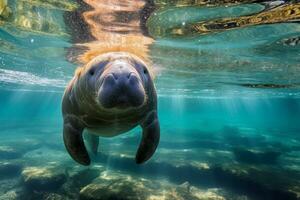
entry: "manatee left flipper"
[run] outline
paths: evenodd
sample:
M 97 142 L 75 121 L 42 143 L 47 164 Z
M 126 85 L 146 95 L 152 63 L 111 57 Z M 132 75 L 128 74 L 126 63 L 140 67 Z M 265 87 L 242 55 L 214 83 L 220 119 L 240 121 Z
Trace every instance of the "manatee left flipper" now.
M 88 153 L 85 147 L 82 135 L 84 127 L 80 125 L 77 120 L 66 118 L 64 119 L 63 133 L 63 137 L 65 146 L 68 152 L 73 159 L 79 163 L 83 165 L 89 165 L 91 161 L 90 160 Z
M 149 159 L 154 153 L 158 145 L 160 137 L 160 129 L 159 122 L 156 111 L 151 111 L 153 112 L 149 113 L 145 120 L 141 125 L 143 129 L 143 136 L 136 154 L 136 158 L 135 159 L 137 164 L 139 164 L 143 163 Z

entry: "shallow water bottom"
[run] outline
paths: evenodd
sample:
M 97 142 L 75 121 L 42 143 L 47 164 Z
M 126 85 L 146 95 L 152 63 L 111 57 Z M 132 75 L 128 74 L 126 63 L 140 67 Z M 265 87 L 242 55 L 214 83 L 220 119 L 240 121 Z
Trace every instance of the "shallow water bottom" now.
M 154 157 L 144 165 L 136 165 L 134 159 L 135 152 L 140 138 L 139 130 L 135 130 L 130 133 L 110 139 L 101 139 L 98 156 L 92 156 L 93 164 L 88 167 L 80 166 L 71 159 L 64 148 L 59 128 L 54 126 L 27 125 L 2 129 L 0 152 L 0 172 L 1 178 L 0 199 L 299 199 L 300 189 L 299 185 L 300 175 L 300 142 L 296 140 L 291 140 L 285 143 L 266 137 L 262 134 L 244 134 L 236 128 L 227 126 L 216 132 L 201 132 L 201 130 L 181 130 L 181 134 L 188 131 L 188 137 L 177 137 L 176 141 L 171 141 L 163 137 L 159 147 Z M 15 131 L 14 135 L 8 134 Z M 167 134 L 163 130 L 162 135 Z

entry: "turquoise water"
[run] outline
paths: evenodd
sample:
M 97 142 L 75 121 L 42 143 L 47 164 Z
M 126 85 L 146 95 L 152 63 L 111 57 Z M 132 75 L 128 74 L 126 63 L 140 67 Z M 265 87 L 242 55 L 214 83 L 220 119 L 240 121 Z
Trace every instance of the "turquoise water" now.
M 81 14 L 90 9 L 83 2 L 61 1 L 0 1 L 0 184 L 0 199 L 162 199 L 213 200 L 300 199 L 300 48 L 299 1 L 286 2 L 280 1 L 256 3 L 250 1 L 240 2 L 162 1 L 149 2 L 145 5 L 147 13 L 142 33 L 153 39 L 148 52 L 156 74 L 155 83 L 158 95 L 158 112 L 161 128 L 161 138 L 160 143 L 153 157 L 144 165 L 136 165 L 134 159 L 141 135 L 141 129 L 137 128 L 125 134 L 111 138 L 101 138 L 98 156 L 91 155 L 93 164 L 87 167 L 81 166 L 71 159 L 64 147 L 62 136 L 61 100 L 65 86 L 72 77 L 79 64 L 75 62 L 77 57 L 87 50 L 75 46 L 93 41 L 86 27 L 70 23 L 81 19 L 72 17 L 76 12 Z M 136 5 L 129 0 L 125 5 Z M 117 4 L 119 9 L 123 8 L 123 4 Z

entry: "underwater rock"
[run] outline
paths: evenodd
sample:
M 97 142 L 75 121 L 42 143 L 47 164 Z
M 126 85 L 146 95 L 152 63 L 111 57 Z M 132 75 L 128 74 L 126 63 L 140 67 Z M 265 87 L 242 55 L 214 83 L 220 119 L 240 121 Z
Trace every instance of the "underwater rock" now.
M 228 144 L 233 145 L 240 144 L 238 145 L 244 144 L 248 145 L 249 141 L 247 140 L 249 139 L 242 135 L 238 127 L 231 126 L 225 125 L 220 131 L 221 135 L 225 138 L 224 139 Z
M 7 162 L 1 161 L 0 164 L 0 178 L 6 178 L 18 175 L 18 173 L 19 175 L 22 169 L 22 165 L 17 163 L 18 162 Z
M 133 180 L 119 179 L 115 180 L 109 180 L 104 182 L 94 183 L 88 185 L 83 188 L 80 192 L 80 200 L 107 200 L 112 199 L 119 200 L 117 199 L 128 200 L 139 200 L 146 199 L 148 192 L 143 182 L 137 182 Z
M 77 165 L 69 168 L 67 167 L 66 171 L 68 175 L 68 181 L 62 185 L 61 189 L 63 193 L 67 195 L 70 199 L 76 199 L 78 198 L 80 189 L 88 184 L 90 184 L 95 178 L 99 177 L 100 174 L 103 170 L 105 168 L 99 165 L 94 165 L 88 168 L 81 166 Z
M 241 86 L 251 88 L 268 89 L 274 89 L 287 88 L 291 88 L 296 86 L 288 84 L 283 84 L 267 83 L 244 83 L 242 84 L 238 84 Z
M 64 194 L 60 194 L 60 191 L 56 191 L 59 193 L 54 193 L 46 191 L 29 191 L 25 189 L 26 190 L 22 189 L 24 190 L 17 191 L 13 193 L 12 191 L 12 194 L 16 193 L 15 194 L 16 198 L 12 198 L 15 200 L 68 200 L 71 198 L 66 197 Z M 71 199 L 76 199 L 77 198 L 73 198 Z
M 80 200 L 101 200 L 117 199 L 128 200 L 126 199 L 135 200 L 179 200 L 186 200 L 184 199 L 193 200 L 223 200 L 225 199 L 214 191 L 209 189 L 207 190 L 202 190 L 198 188 L 193 186 L 186 182 L 178 186 L 164 180 L 159 181 L 136 177 L 133 175 L 126 175 L 116 172 L 109 172 L 105 171 L 94 182 L 84 187 L 80 192 Z
M 80 192 L 80 200 L 105 200 L 114 199 L 119 200 L 117 199 L 128 200 L 143 200 L 150 196 L 150 194 L 155 194 L 155 191 L 153 189 L 153 184 L 158 190 L 162 189 L 159 182 L 152 182 L 146 179 L 140 178 L 126 174 L 126 175 L 122 173 L 113 171 L 103 171 L 100 176 L 91 183 L 82 188 Z
M 242 148 L 235 148 L 234 147 L 233 152 L 237 161 L 246 163 L 255 164 L 276 164 L 276 163 L 278 159 L 282 152 L 270 150 L 268 151 L 261 151 Z
M 68 176 L 71 181 L 77 186 L 80 187 L 90 183 L 97 177 L 98 177 L 103 170 L 105 168 L 102 166 L 96 165 L 92 167 L 87 169 L 85 167 L 77 166 L 72 169 L 73 170 L 67 169 Z
M 270 145 L 272 144 L 267 141 L 265 136 L 257 133 L 258 132 L 253 132 L 253 130 L 250 130 L 251 132 L 251 134 L 247 134 L 249 133 L 249 130 L 240 130 L 242 129 L 237 127 L 227 125 L 222 128 L 220 132 L 224 144 L 224 139 L 226 144 L 232 147 L 236 146 L 241 147 L 239 146 L 256 147 L 265 147 L 266 145 Z
M 16 159 L 21 157 L 27 152 L 38 148 L 42 145 L 40 141 L 31 139 L 26 139 L 22 141 L 4 141 L 0 147 L 0 159 Z
M 187 165 L 187 160 L 181 165 L 175 165 L 173 160 L 165 162 L 155 161 L 157 162 L 151 162 L 146 165 L 140 166 L 136 166 L 131 159 L 116 157 L 111 157 L 100 162 L 105 163 L 109 162 L 112 170 L 118 170 L 139 176 L 156 177 L 165 177 L 169 182 L 178 183 L 188 180 L 191 184 L 206 188 L 221 188 L 227 191 L 221 193 L 211 190 L 212 195 L 218 195 L 227 199 L 235 199 L 231 197 L 235 194 L 237 200 L 245 197 L 253 199 L 268 199 L 277 200 L 286 199 L 296 200 L 295 196 L 296 192 L 300 194 L 299 189 L 290 185 L 300 185 L 297 182 L 300 178 L 297 179 L 296 172 L 292 172 L 289 174 L 283 174 L 280 165 L 276 166 L 264 165 L 255 166 L 241 163 L 236 163 L 233 159 L 229 162 L 228 160 L 220 161 L 220 158 L 226 154 L 216 157 L 219 158 L 218 163 L 212 162 L 191 162 Z M 115 180 L 115 182 L 122 182 L 126 177 L 119 172 L 118 175 L 111 175 L 103 176 L 108 173 L 105 170 L 98 179 L 97 177 L 91 184 L 86 186 L 87 192 L 83 188 L 80 192 L 81 199 L 98 199 L 95 197 L 90 197 L 87 191 L 91 191 L 97 193 L 101 189 L 108 188 L 109 183 L 105 180 Z M 168 186 L 160 180 L 159 182 L 152 181 L 148 184 L 144 182 L 151 196 L 147 199 L 172 199 L 172 198 L 166 198 L 166 193 L 180 195 L 179 192 L 172 191 L 176 186 Z M 139 178 L 127 175 L 134 182 L 141 182 Z M 182 184 L 186 188 L 192 188 L 187 184 Z M 278 167 L 278 171 L 270 171 Z M 159 191 L 164 191 L 164 194 L 159 193 Z M 175 198 L 174 199 L 182 199 L 181 197 Z M 216 161 L 215 156 L 212 161 Z M 183 187 L 176 189 L 179 191 Z M 199 193 L 206 192 L 200 190 Z M 160 190 L 155 189 L 157 186 Z M 288 180 L 281 182 L 284 179 Z
M 51 167 L 53 168 L 47 167 L 26 167 L 22 172 L 22 176 L 23 182 L 26 188 L 30 190 L 37 191 L 50 191 L 58 189 L 65 182 L 67 178 L 66 174 L 61 170 L 57 168 Z
M 32 139 L 26 139 L 22 140 L 11 140 L 2 142 L 2 146 L 0 146 L 0 159 L 3 154 L 4 158 L 5 156 L 9 157 L 5 159 L 13 159 L 18 158 L 22 156 L 27 152 L 41 147 L 42 145 L 41 141 L 40 140 Z
M 256 199 L 285 200 L 298 200 L 297 194 L 300 194 L 299 187 L 298 189 L 293 186 L 299 185 L 299 174 L 296 172 L 282 170 L 281 166 L 277 168 L 275 167 L 263 166 L 259 166 L 261 167 L 238 164 L 227 164 L 222 166 L 217 166 L 213 168 L 213 173 L 216 181 L 218 181 L 218 184 L 224 188 L 229 190 L 235 193 L 246 195 L 252 199 Z
M 0 159 L 14 159 L 22 157 L 23 153 L 22 151 L 19 151 L 13 148 L 14 147 L 6 146 L 0 146 Z
M 12 191 L 9 191 L 2 195 L 0 195 L 0 200 L 17 200 L 18 199 L 18 195 L 16 191 L 14 190 L 10 190 Z
M 208 189 L 209 190 L 201 190 L 198 188 L 190 185 L 189 182 L 185 182 L 174 189 L 171 189 L 171 192 L 168 193 L 166 199 L 181 199 L 183 200 L 187 199 L 192 200 L 225 200 L 225 198 L 219 195 L 212 190 Z
M 15 177 L 10 177 L 5 179 L 1 179 L 0 182 L 0 200 L 26 200 L 29 198 L 21 198 L 24 197 L 24 189 L 20 184 L 20 177 L 18 176 Z
M 3 200 L 10 199 L 8 200 L 15 199 L 14 197 L 16 197 L 18 192 L 20 188 L 18 187 L 19 179 L 18 177 L 14 177 L 14 178 L 11 177 L 6 179 L 1 179 L 0 182 L 0 199 Z
M 10 144 L 15 146 L 15 148 L 19 149 L 19 150 L 27 152 L 41 147 L 42 145 L 42 141 L 37 139 L 25 139 L 21 141 L 16 141 Z
M 45 194 L 42 199 L 47 200 L 65 200 L 65 197 L 59 194 L 55 193 L 48 193 L 50 194 Z
M 281 42 L 285 45 L 291 46 L 295 46 L 300 44 L 300 36 L 296 36 L 298 37 L 293 37 L 285 39 L 284 38 Z
M 242 136 L 238 127 L 231 126 L 225 125 L 220 131 L 222 135 L 226 141 L 227 142 L 231 145 L 236 144 L 246 144 L 248 143 L 247 138 L 246 138 Z

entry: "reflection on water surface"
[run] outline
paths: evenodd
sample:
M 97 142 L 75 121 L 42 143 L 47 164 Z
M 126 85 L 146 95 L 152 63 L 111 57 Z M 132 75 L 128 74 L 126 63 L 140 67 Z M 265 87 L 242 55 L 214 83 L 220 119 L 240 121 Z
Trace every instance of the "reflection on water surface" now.
M 254 96 L 261 93 L 258 87 L 238 87 L 244 85 L 282 85 L 278 87 L 272 87 L 262 92 L 267 95 L 282 96 L 299 96 L 298 87 L 289 87 L 289 85 L 299 85 L 299 18 L 299 1 L 270 1 L 266 2 L 254 1 L 146 1 L 123 1 L 119 0 L 111 1 L 47 1 L 12 1 L 2 0 L 0 5 L 1 39 L 1 61 L 3 70 L 10 70 L 13 64 L 15 70 L 22 72 L 29 70 L 33 75 L 43 78 L 48 75 L 55 80 L 66 82 L 70 78 L 75 67 L 79 63 L 83 64 L 98 54 L 106 51 L 121 50 L 126 50 L 136 54 L 153 63 L 153 70 L 157 75 L 157 87 L 160 95 L 181 95 L 190 97 L 221 96 L 240 94 Z M 62 86 L 56 86 L 53 90 L 62 90 Z M 75 64 L 64 63 L 66 58 Z M 21 87 L 16 80 L 16 85 L 11 88 Z M 32 89 L 44 89 L 38 85 Z M 1 79 L 2 85 L 6 83 L 5 79 Z M 22 81 L 22 88 L 27 85 Z M 49 58 L 50 62 L 43 62 Z M 51 63 L 55 58 L 57 62 Z M 31 63 L 37 67 L 31 67 Z M 17 57 L 13 55 L 23 55 Z

